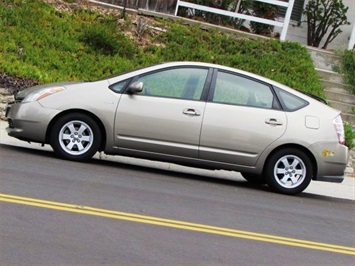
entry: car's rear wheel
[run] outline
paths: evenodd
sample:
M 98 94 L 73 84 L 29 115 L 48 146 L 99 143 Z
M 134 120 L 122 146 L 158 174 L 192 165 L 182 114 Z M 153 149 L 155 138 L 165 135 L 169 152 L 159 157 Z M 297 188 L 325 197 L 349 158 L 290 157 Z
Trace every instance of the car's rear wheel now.
M 267 162 L 265 170 L 266 181 L 270 188 L 277 192 L 290 195 L 297 194 L 305 190 L 311 181 L 313 172 L 311 161 L 307 155 L 302 151 L 294 148 L 287 148 L 278 151 L 272 155 Z
M 50 144 L 57 155 L 65 159 L 79 161 L 84 161 L 89 159 L 99 150 L 101 135 L 100 129 L 94 119 L 87 115 L 78 113 L 71 113 L 73 114 L 68 114 L 58 119 L 54 124 L 51 131 L 50 140 Z
M 258 185 L 262 185 L 266 183 L 266 182 L 262 175 L 253 174 L 242 172 L 241 173 L 242 177 L 250 183 Z

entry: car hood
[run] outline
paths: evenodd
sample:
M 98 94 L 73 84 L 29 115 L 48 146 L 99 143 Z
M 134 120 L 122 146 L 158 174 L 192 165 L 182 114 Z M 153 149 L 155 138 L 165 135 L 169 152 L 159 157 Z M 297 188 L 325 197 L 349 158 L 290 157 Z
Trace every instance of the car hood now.
M 39 85 L 34 86 L 23 90 L 19 92 L 15 95 L 15 100 L 18 101 L 22 101 L 25 97 L 34 92 L 38 91 L 42 89 L 55 87 L 64 86 L 81 83 L 83 82 L 58 82 L 60 83 L 55 83 Z

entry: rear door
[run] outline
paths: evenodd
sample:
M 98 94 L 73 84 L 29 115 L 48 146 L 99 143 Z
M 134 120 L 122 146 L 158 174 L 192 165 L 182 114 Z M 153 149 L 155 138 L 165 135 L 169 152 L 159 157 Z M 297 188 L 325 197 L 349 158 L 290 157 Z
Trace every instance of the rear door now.
M 198 158 L 198 147 L 203 115 L 206 103 L 202 98 L 205 90 L 206 82 L 209 75 L 209 68 L 189 67 L 178 67 L 165 69 L 145 74 L 135 78 L 134 81 L 143 82 L 144 88 L 141 93 L 131 95 L 127 94 L 123 94 L 119 103 L 117 110 L 115 122 L 115 145 L 122 149 L 160 154 Z
M 216 71 L 205 112 L 202 128 L 200 146 L 200 158 L 206 160 L 238 165 L 251 166 L 255 165 L 259 156 L 265 149 L 269 145 L 284 134 L 287 125 L 286 114 L 281 109 L 270 86 L 257 80 L 231 72 Z

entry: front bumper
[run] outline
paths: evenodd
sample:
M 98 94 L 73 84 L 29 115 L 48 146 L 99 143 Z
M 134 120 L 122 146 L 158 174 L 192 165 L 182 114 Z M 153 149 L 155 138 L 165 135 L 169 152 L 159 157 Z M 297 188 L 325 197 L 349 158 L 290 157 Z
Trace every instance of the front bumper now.
M 46 143 L 46 135 L 48 126 L 50 122 L 60 111 L 52 109 L 45 108 L 37 102 L 28 102 L 26 103 L 16 103 L 8 105 L 6 109 L 6 117 L 8 121 L 8 126 L 6 130 L 9 136 L 17 138 L 21 140 L 42 143 Z
M 317 163 L 317 173 L 314 177 L 314 180 L 330 182 L 341 183 L 344 179 L 344 173 L 348 160 L 348 148 L 334 141 L 335 142 L 322 142 L 314 144 L 309 148 L 314 155 Z

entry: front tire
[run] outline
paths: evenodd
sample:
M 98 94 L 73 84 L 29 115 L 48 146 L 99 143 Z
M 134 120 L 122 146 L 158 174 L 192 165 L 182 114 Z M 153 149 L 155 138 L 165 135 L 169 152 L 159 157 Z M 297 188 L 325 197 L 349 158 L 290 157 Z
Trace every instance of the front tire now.
M 308 156 L 302 151 L 294 148 L 287 148 L 278 151 L 272 155 L 267 162 L 265 170 L 265 174 L 268 186 L 275 191 L 283 194 L 292 195 L 300 193 L 307 188 L 311 181 L 313 173 L 312 163 Z
M 62 158 L 69 160 L 80 161 L 84 161 L 90 159 L 98 150 L 100 145 L 101 135 L 100 129 L 94 119 L 87 115 L 78 113 L 71 113 L 73 114 L 68 114 L 58 119 L 53 126 L 50 134 L 50 143 L 55 153 Z

